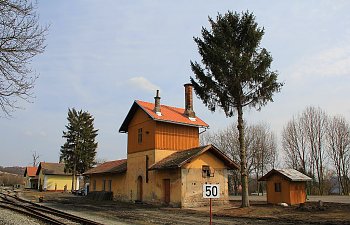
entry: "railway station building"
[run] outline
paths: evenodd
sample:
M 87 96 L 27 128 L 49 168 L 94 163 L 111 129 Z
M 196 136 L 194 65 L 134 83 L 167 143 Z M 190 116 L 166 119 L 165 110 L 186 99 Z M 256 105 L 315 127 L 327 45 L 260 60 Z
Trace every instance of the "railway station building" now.
M 220 184 L 220 198 L 215 200 L 214 204 L 222 204 L 228 202 L 228 171 L 238 169 L 238 165 L 229 158 L 219 149 L 213 145 L 199 146 L 199 134 L 209 128 L 208 124 L 198 117 L 193 109 L 192 84 L 185 84 L 185 109 L 161 104 L 158 90 L 153 103 L 137 100 L 133 103 L 118 132 L 127 133 L 127 158 L 104 163 L 88 171 L 84 175 L 89 176 L 90 185 L 89 190 L 95 192 L 102 191 L 113 192 L 114 199 L 124 201 L 144 202 L 169 205 L 177 207 L 193 207 L 208 204 L 208 199 L 203 199 L 202 188 L 204 184 Z

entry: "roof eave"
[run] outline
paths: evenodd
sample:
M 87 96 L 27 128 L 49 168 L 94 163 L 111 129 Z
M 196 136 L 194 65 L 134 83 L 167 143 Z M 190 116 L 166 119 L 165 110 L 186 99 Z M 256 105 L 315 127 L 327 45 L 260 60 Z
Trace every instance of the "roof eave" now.
M 202 125 L 195 124 L 185 123 L 178 122 L 169 120 L 166 120 L 154 118 L 152 119 L 159 122 L 173 123 L 174 124 L 183 125 L 195 127 L 202 128 L 209 128 L 209 125 L 206 126 Z
M 127 133 L 128 131 L 128 125 L 130 122 L 133 116 L 133 115 L 136 111 L 136 106 L 140 107 L 147 115 L 155 121 L 170 123 L 189 126 L 201 128 L 209 128 L 209 125 L 201 125 L 189 123 L 184 123 L 168 120 L 160 119 L 155 117 L 149 113 L 148 112 L 143 106 L 139 104 L 137 100 L 135 100 L 128 113 L 121 126 L 119 130 L 120 133 Z

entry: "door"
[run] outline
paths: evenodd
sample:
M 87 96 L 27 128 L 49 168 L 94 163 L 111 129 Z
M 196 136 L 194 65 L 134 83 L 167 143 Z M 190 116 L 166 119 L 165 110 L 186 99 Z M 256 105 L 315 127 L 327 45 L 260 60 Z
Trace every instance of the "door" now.
M 170 179 L 164 179 L 164 202 L 167 206 L 170 202 Z
M 143 191 L 143 189 L 142 176 L 139 176 L 137 180 L 137 201 L 142 201 Z

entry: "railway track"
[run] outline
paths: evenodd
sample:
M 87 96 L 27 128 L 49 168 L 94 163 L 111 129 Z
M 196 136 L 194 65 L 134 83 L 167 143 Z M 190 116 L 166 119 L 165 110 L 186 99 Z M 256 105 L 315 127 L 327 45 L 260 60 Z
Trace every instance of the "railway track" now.
M 101 225 L 103 224 L 93 221 L 80 217 L 42 205 L 35 203 L 19 198 L 16 194 L 9 191 L 5 192 L 4 191 L 0 193 L 0 207 L 8 209 L 31 217 L 41 221 L 48 224 L 59 225 L 74 225 L 78 224 L 89 225 Z

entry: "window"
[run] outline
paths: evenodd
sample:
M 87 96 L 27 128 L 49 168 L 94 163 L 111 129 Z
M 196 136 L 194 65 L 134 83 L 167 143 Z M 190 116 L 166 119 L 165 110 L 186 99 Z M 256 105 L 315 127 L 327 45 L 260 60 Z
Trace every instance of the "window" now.
M 139 128 L 138 131 L 138 143 L 142 143 L 142 128 Z
M 210 167 L 206 165 L 203 165 L 202 168 L 202 177 L 205 178 L 212 176 L 211 175 L 210 171 Z
M 106 189 L 106 180 L 103 180 L 103 186 L 102 191 L 105 191 Z
M 108 180 L 108 184 L 109 192 L 113 191 L 112 190 L 112 180 Z
M 275 192 L 281 192 L 281 183 L 275 183 Z

